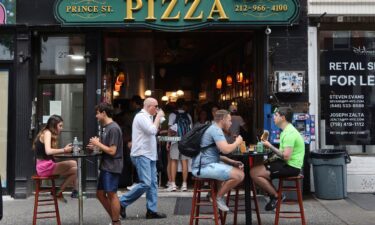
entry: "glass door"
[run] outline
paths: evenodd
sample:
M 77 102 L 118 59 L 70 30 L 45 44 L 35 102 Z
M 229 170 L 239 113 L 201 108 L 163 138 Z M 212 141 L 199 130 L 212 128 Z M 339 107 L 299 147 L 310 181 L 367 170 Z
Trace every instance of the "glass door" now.
M 78 140 L 83 140 L 84 135 L 83 131 L 84 119 L 84 101 L 83 99 L 84 83 L 42 83 L 39 87 L 38 107 L 39 107 L 38 113 L 39 131 L 47 122 L 49 117 L 54 114 L 62 116 L 64 122 L 64 128 L 59 138 L 59 147 L 65 146 L 67 143 L 71 143 L 74 137 L 78 137 Z

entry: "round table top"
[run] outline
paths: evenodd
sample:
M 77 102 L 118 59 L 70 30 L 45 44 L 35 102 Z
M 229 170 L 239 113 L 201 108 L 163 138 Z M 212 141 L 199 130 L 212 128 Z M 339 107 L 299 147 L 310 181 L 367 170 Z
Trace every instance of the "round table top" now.
M 102 155 L 102 153 L 101 152 L 87 151 L 81 151 L 77 153 L 67 153 L 54 155 L 54 157 L 59 158 L 81 158 L 90 157 L 94 157 Z

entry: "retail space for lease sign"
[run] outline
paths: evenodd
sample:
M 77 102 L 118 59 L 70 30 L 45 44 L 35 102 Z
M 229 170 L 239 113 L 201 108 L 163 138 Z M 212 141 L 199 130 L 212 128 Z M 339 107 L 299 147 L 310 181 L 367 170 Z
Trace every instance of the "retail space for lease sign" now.
M 346 49 L 334 49 L 321 53 L 321 95 L 322 119 L 325 119 L 325 128 L 326 144 L 331 145 L 370 145 L 375 144 L 375 51 L 368 48 L 361 44 L 359 45 L 350 47 Z
M 161 30 L 190 30 L 205 27 L 232 27 L 248 25 L 289 25 L 295 23 L 299 15 L 299 0 L 192 0 L 57 0 L 55 3 L 55 18 L 65 26 L 110 26 L 133 27 L 143 27 Z

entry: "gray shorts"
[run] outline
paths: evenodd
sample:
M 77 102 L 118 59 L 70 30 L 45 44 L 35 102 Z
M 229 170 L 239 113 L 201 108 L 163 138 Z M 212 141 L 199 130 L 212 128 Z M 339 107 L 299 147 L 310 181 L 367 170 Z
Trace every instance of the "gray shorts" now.
M 178 149 L 178 143 L 172 143 L 170 149 L 170 158 L 173 160 L 186 160 L 190 159 L 190 158 L 181 154 Z

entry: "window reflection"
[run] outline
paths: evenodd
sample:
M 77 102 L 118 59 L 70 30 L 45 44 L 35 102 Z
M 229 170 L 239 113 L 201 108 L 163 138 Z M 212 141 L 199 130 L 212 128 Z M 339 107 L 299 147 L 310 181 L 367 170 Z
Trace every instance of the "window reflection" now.
M 83 36 L 45 36 L 41 38 L 41 56 L 40 75 L 85 75 L 86 71 L 86 61 L 84 57 L 85 53 L 85 45 Z
M 13 60 L 14 56 L 14 35 L 10 34 L 1 34 L 0 37 L 0 60 Z

